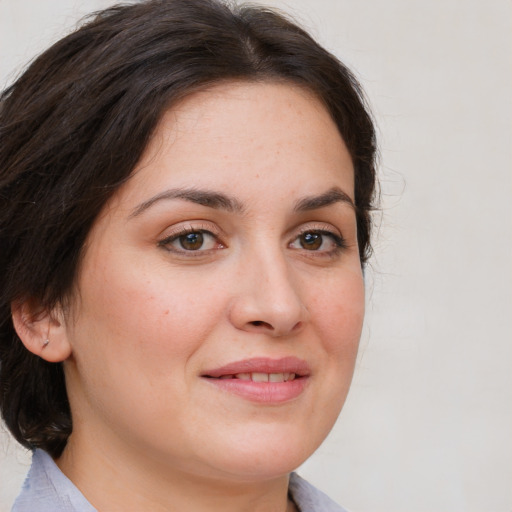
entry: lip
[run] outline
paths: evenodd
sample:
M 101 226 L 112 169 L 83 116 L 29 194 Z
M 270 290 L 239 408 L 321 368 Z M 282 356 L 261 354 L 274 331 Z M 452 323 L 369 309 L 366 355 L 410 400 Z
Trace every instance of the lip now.
M 202 376 L 215 378 L 219 378 L 223 375 L 230 375 L 240 373 L 251 373 L 255 372 L 268 373 L 294 373 L 302 377 L 310 375 L 310 368 L 307 362 L 296 357 L 286 357 L 275 359 L 263 357 L 258 357 L 229 363 L 221 367 L 208 370 L 203 372 Z
M 287 357 L 276 359 L 261 357 L 232 362 L 220 367 L 206 370 L 201 376 L 205 381 L 219 389 L 236 395 L 250 401 L 263 404 L 281 404 L 294 399 L 302 394 L 308 382 L 310 374 L 310 368 L 307 362 L 295 357 Z M 223 376 L 235 375 L 240 373 L 293 373 L 297 376 L 293 380 L 282 382 L 257 382 L 250 380 L 243 380 L 235 378 L 219 378 Z

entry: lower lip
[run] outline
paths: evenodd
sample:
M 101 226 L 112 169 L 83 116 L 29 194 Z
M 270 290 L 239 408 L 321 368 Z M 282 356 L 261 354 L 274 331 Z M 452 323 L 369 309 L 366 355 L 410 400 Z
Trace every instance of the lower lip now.
M 224 391 L 234 394 L 253 402 L 265 404 L 281 404 L 294 399 L 300 396 L 304 390 L 308 379 L 306 376 L 289 381 L 283 382 L 256 382 L 248 380 L 236 379 L 227 379 L 205 378 L 209 383 Z

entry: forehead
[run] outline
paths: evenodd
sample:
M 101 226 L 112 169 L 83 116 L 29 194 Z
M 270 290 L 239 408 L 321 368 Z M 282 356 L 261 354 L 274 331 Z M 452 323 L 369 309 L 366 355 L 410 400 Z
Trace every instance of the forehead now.
M 307 192 L 320 193 L 333 186 L 339 186 L 353 199 L 353 172 L 352 161 L 335 123 L 321 102 L 309 90 L 286 83 L 257 83 L 236 82 L 222 84 L 188 96 L 165 113 L 156 129 L 144 154 L 127 185 L 138 196 L 143 193 L 154 194 L 164 187 L 196 186 L 230 190 L 242 194 L 253 190 L 248 184 L 259 185 L 260 180 L 292 194 L 296 187 L 301 195 Z

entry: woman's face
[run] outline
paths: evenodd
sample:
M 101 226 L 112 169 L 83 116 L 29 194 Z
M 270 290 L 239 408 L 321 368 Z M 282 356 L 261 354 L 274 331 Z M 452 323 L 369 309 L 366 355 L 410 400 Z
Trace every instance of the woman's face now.
M 118 191 L 97 220 L 87 240 L 73 310 L 62 327 L 73 353 L 64 366 L 74 422 L 69 448 L 99 450 L 122 462 L 141 457 L 176 471 L 216 478 L 261 479 L 286 474 L 306 459 L 317 448 L 332 427 L 346 397 L 353 371 L 364 312 L 364 295 L 356 232 L 353 168 L 350 157 L 333 121 L 319 101 L 302 89 L 284 84 L 232 83 L 192 95 L 165 114 L 132 178 Z

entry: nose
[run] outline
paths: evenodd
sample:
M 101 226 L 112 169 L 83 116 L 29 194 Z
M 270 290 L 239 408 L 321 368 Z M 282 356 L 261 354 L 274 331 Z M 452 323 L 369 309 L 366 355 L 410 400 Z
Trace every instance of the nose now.
M 301 298 L 299 284 L 290 271 L 284 256 L 267 255 L 259 258 L 250 258 L 239 268 L 237 276 L 236 295 L 233 299 L 229 313 L 231 322 L 237 329 L 269 335 L 273 337 L 285 336 L 299 332 L 307 322 L 309 313 Z

